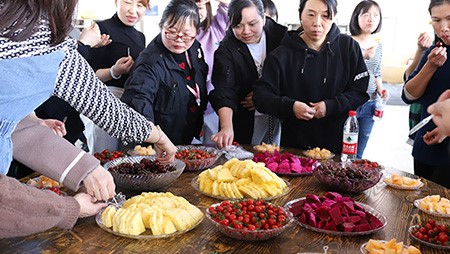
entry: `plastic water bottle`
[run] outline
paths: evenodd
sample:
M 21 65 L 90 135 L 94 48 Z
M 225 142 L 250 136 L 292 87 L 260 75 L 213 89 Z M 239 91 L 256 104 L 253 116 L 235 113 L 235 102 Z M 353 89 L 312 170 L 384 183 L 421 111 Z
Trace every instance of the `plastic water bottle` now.
M 387 102 L 387 97 L 384 97 L 384 95 L 385 91 L 382 92 L 383 96 L 377 98 L 377 101 L 374 113 L 373 120 L 378 121 L 376 120 L 381 120 L 383 116 L 384 112 L 384 108 Z
M 359 126 L 358 121 L 356 117 L 356 111 L 349 111 L 347 120 L 345 122 L 343 130 L 343 141 L 342 146 L 341 161 L 344 162 L 349 161 L 347 160 L 353 161 L 356 159 L 357 149 L 358 138 Z

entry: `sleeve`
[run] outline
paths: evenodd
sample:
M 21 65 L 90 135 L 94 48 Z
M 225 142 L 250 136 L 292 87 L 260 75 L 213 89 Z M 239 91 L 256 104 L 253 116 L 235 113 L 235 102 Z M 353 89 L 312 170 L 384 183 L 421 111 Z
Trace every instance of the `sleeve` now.
M 88 45 L 83 44 L 81 41 L 78 41 L 77 44 L 78 44 L 78 48 L 77 49 L 80 54 L 88 61 L 89 61 L 90 57 L 90 53 L 91 47 Z
M 59 182 L 71 190 L 76 191 L 80 188 L 81 181 L 101 163 L 91 155 L 74 146 L 64 139 L 56 136 L 51 129 L 34 122 L 29 115 L 21 121 L 17 126 L 12 135 L 13 147 L 13 156 L 16 160 L 33 169 Z
M 295 100 L 281 94 L 281 89 L 279 85 L 283 83 L 280 66 L 286 66 L 281 63 L 278 60 L 271 52 L 267 57 L 264 63 L 262 78 L 255 82 L 253 86 L 253 101 L 257 110 L 263 113 L 274 115 L 280 119 L 284 119 L 294 115 L 293 106 Z
M 66 50 L 66 56 L 60 66 L 55 86 L 54 95 L 66 101 L 79 112 L 89 118 L 98 126 L 104 130 L 112 137 L 121 139 L 126 142 L 141 142 L 148 138 L 151 132 L 150 122 L 141 115 L 123 103 L 109 91 L 105 85 L 97 78 L 93 70 L 82 56 L 77 51 L 70 48 Z
M 64 229 L 70 229 L 75 224 L 79 214 L 80 207 L 77 201 L 72 197 L 62 197 L 48 190 L 42 190 L 24 185 L 15 179 L 8 177 L 4 175 L 0 175 L 0 184 L 1 188 L 0 195 L 0 238 L 24 236 L 47 230 L 54 227 L 58 227 Z
M 229 21 L 227 13 L 228 11 L 228 5 L 227 5 L 223 3 L 219 3 L 218 7 L 217 12 L 214 19 L 212 25 L 211 23 L 211 27 L 212 27 L 218 31 L 218 33 L 223 35 L 225 34 L 229 24 Z
M 212 82 L 214 86 L 214 90 L 211 91 L 209 97 L 212 106 L 216 112 L 223 107 L 228 107 L 236 111 L 240 101 L 238 97 L 239 91 L 239 84 L 236 83 L 236 73 L 234 67 L 232 55 L 227 49 L 221 46 L 214 52 L 214 62 L 212 76 Z
M 343 51 L 341 56 L 346 58 L 344 62 L 348 62 L 349 66 L 349 78 L 346 82 L 344 90 L 333 98 L 324 101 L 327 108 L 326 117 L 339 115 L 347 112 L 350 110 L 355 110 L 369 99 L 369 96 L 366 91 L 368 86 L 369 78 L 369 74 L 359 46 L 356 41 L 351 40 L 347 51 Z
M 122 97 L 122 101 L 126 103 L 149 120 L 154 122 L 154 105 L 159 88 L 159 82 L 158 77 L 161 76 L 156 74 L 155 66 L 151 67 L 145 64 L 142 64 L 137 66 L 130 76 L 125 85 L 125 89 L 124 93 Z

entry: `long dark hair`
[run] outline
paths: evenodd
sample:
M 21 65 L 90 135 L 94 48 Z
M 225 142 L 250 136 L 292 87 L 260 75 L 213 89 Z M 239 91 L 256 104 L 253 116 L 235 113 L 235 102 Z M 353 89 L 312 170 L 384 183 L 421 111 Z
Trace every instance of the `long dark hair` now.
M 180 21 L 183 25 L 189 18 L 194 26 L 198 30 L 200 22 L 198 8 L 194 1 L 190 0 L 171 0 L 164 11 L 161 19 L 159 24 L 160 28 L 164 28 L 163 27 L 166 23 L 169 28 L 173 26 Z
M 36 32 L 43 16 L 48 19 L 51 32 L 51 44 L 55 45 L 63 41 L 72 28 L 72 21 L 74 10 L 77 4 L 78 0 L 10 0 L 0 2 L 0 16 L 1 18 L 0 31 L 5 31 L 1 36 L 17 41 L 22 41 L 28 39 L 32 34 Z
M 379 11 L 380 19 L 379 23 L 376 29 L 371 33 L 373 34 L 377 33 L 381 30 L 382 24 L 382 16 L 381 9 L 377 2 L 376 2 L 372 0 L 364 0 L 359 3 L 355 8 L 352 14 L 349 25 L 349 28 L 351 35 L 360 35 L 361 33 L 361 28 L 359 24 L 359 15 L 368 12 L 371 7 L 373 6 L 377 7 L 378 11 Z
M 200 23 L 200 27 L 204 29 L 205 31 L 208 30 L 211 25 L 213 17 L 211 4 L 212 3 L 208 2 L 205 4 L 206 12 L 207 10 L 207 15 L 204 21 Z M 196 3 L 200 3 L 203 1 L 201 0 L 195 0 Z
M 333 15 L 334 17 L 337 13 L 337 1 L 335 0 L 322 0 L 322 1 L 327 7 L 327 11 L 328 19 L 332 20 Z M 308 0 L 300 0 L 299 11 L 299 12 L 300 17 L 302 13 Z
M 242 11 L 243 9 L 248 7 L 255 6 L 256 9 L 259 15 L 264 19 L 265 15 L 264 12 L 264 8 L 263 4 L 261 0 L 232 0 L 229 4 L 228 11 L 228 15 L 230 22 L 231 29 L 237 26 L 242 20 Z

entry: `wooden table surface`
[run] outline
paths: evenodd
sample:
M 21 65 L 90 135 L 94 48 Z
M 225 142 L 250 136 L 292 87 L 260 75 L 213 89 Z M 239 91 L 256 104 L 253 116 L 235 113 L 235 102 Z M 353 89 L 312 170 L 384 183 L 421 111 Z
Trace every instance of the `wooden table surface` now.
M 383 182 L 360 194 L 347 195 L 378 210 L 387 217 L 388 222 L 385 228 L 373 234 L 366 236 L 343 237 L 317 233 L 300 227 L 294 224 L 276 238 L 260 242 L 248 242 L 231 239 L 220 233 L 216 228 L 206 217 L 198 227 L 184 234 L 169 238 L 138 240 L 116 236 L 105 231 L 96 224 L 94 217 L 80 219 L 71 232 L 58 229 L 54 229 L 26 237 L 13 238 L 0 240 L 0 253 L 158 253 L 200 253 L 204 254 L 223 253 L 249 253 L 254 254 L 273 253 L 280 254 L 291 253 L 314 252 L 323 253 L 323 246 L 328 246 L 328 254 L 353 254 L 360 253 L 360 246 L 371 238 L 388 240 L 394 238 L 407 244 L 411 242 L 408 235 L 408 230 L 414 214 L 419 214 L 423 218 L 428 218 L 426 214 L 419 211 L 413 204 L 414 200 L 428 195 L 437 194 L 450 198 L 449 189 L 423 179 L 424 185 L 419 191 L 407 191 L 390 188 Z M 181 196 L 204 211 L 208 206 L 221 201 L 206 196 L 196 192 L 191 185 L 191 180 L 200 172 L 184 172 L 166 191 Z M 281 206 L 291 200 L 302 197 L 309 193 L 321 195 L 328 191 L 312 175 L 300 177 L 282 177 L 289 182 L 291 189 L 288 194 L 271 202 Z M 416 246 L 424 253 L 450 253 L 443 250 L 434 249 L 412 242 Z M 433 217 L 436 221 L 445 222 L 443 218 Z M 136 194 L 124 192 L 129 197 Z M 225 160 L 221 158 L 218 163 L 222 164 Z M 299 155 L 298 151 L 290 151 Z M 397 171 L 404 175 L 408 174 Z

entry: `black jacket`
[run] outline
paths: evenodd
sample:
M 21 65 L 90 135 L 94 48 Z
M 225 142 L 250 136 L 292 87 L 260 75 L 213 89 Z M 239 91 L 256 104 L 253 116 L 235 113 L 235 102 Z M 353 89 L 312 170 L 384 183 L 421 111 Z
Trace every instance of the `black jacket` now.
M 213 107 L 216 112 L 223 107 L 230 107 L 233 111 L 233 118 L 234 140 L 243 144 L 250 144 L 252 139 L 254 122 L 254 111 L 249 111 L 240 104 L 247 94 L 252 91 L 252 85 L 258 78 L 257 68 L 250 52 L 246 44 L 240 41 L 235 37 L 231 28 L 229 28 L 225 37 L 216 51 L 214 55 L 214 64 L 212 76 L 212 83 L 215 89 L 210 92 L 209 98 Z M 267 54 L 279 46 L 287 28 L 278 24 L 268 17 L 265 23 L 264 30 L 266 34 Z
M 141 53 L 135 62 L 132 73 L 126 83 L 124 93 L 121 99 L 148 119 L 161 127 L 173 143 L 177 145 L 190 144 L 194 136 L 198 137 L 203 124 L 203 113 L 206 108 L 207 102 L 206 79 L 208 67 L 204 60 L 203 52 L 200 47 L 200 43 L 196 40 L 188 51 L 192 66 L 195 72 L 195 81 L 199 86 L 201 97 L 201 103 L 200 107 L 196 106 L 196 122 L 192 124 L 192 119 L 187 119 L 188 114 L 191 109 L 189 103 L 194 97 L 186 87 L 187 83 L 184 72 L 180 68 L 174 59 L 170 51 L 168 51 L 162 43 L 160 33 Z
M 89 50 L 89 56 L 87 60 L 94 70 L 106 68 L 109 68 L 114 65 L 119 58 L 128 56 L 128 48 L 130 51 L 130 56 L 136 61 L 139 54 L 145 47 L 145 38 L 144 34 L 140 32 L 133 27 L 124 25 L 120 20 L 116 13 L 112 18 L 96 23 L 98 24 L 102 34 L 108 34 L 112 40 L 110 44 L 106 46 L 98 48 L 93 48 Z M 129 75 L 125 74 L 119 80 L 113 79 L 105 83 L 107 86 L 123 87 Z
M 347 35 L 341 34 L 337 26 L 333 24 L 325 44 L 319 52 L 309 48 L 299 36 L 299 31 L 289 31 L 284 38 L 280 46 L 266 58 L 262 77 L 254 86 L 254 95 L 253 100 L 257 110 L 264 113 L 271 114 L 283 119 L 281 144 L 284 146 L 305 149 L 316 146 L 328 149 L 335 153 L 340 153 L 342 147 L 343 125 L 348 115 L 348 110 L 355 110 L 370 98 L 366 93 L 369 77 L 360 48 L 357 42 Z M 296 100 L 305 103 L 325 101 L 326 107 L 326 116 L 321 119 L 314 118 L 308 121 L 296 119 L 293 110 L 293 105 Z

